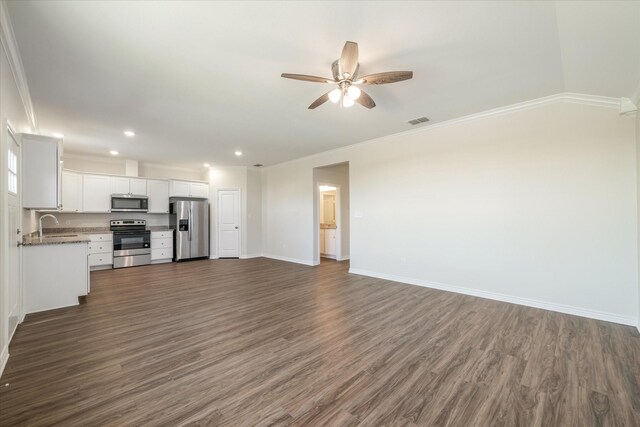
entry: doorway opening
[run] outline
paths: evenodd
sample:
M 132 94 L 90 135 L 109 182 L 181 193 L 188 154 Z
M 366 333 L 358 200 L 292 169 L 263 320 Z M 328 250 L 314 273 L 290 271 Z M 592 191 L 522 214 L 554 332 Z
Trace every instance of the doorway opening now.
M 313 172 L 314 182 L 314 236 L 314 265 L 319 265 L 321 261 L 326 262 L 331 260 L 342 261 L 349 259 L 350 238 L 349 219 L 349 162 L 314 168 Z

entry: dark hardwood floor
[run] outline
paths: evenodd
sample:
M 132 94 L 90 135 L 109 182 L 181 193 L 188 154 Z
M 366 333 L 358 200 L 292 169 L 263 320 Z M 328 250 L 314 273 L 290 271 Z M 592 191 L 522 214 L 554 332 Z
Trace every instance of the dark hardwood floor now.
M 11 356 L 0 384 L 0 426 L 15 426 L 276 425 L 360 425 L 551 426 L 640 426 L 640 335 L 635 328 L 477 298 L 348 274 L 348 263 L 326 262 L 315 268 L 261 258 L 248 260 L 218 260 L 149 266 L 92 273 L 92 293 L 82 306 L 30 315 L 19 328 L 10 347 Z

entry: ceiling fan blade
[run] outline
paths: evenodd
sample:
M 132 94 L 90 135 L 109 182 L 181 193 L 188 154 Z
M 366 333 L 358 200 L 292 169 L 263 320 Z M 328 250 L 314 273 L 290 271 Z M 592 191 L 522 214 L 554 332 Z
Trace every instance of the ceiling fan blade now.
M 286 78 L 305 81 L 323 83 L 334 83 L 334 80 L 331 79 L 314 76 L 298 74 L 283 73 L 282 72 L 281 77 Z
M 314 109 L 319 106 L 323 104 L 327 101 L 329 100 L 329 91 L 314 101 L 308 108 L 309 109 Z
M 374 108 L 376 105 L 372 98 L 369 95 L 363 91 L 362 90 L 356 101 L 357 102 L 365 107 L 369 109 Z
M 358 44 L 354 42 L 347 41 L 344 46 L 341 56 L 340 61 L 341 73 L 343 74 L 348 73 L 350 77 L 354 77 L 358 64 Z
M 368 84 L 372 84 L 376 85 L 393 83 L 410 79 L 414 76 L 412 71 L 393 71 L 387 72 L 379 73 L 368 75 L 358 79 L 357 83 Z

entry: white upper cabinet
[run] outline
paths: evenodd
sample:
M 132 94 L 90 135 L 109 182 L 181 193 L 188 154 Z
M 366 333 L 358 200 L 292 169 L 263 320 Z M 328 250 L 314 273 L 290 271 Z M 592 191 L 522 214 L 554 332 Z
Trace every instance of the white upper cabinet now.
M 148 182 L 146 179 L 130 178 L 129 181 L 129 192 L 134 195 L 147 195 L 147 188 Z
M 43 210 L 54 209 L 64 212 L 111 213 L 111 200 L 112 194 L 121 194 L 144 195 L 148 196 L 148 213 L 169 214 L 169 196 L 183 197 L 208 198 L 209 184 L 199 182 L 152 179 L 90 174 L 64 170 L 59 180 L 53 180 L 61 183 L 60 203 L 51 208 L 44 204 L 38 203 L 38 208 Z M 55 187 L 51 187 L 49 191 L 53 191 Z
M 111 194 L 122 194 L 147 195 L 147 179 L 120 177 L 111 177 Z
M 146 184 L 148 200 L 148 213 L 169 213 L 169 181 L 153 180 L 147 180 Z
M 111 199 L 111 177 L 98 175 L 83 175 L 83 212 L 94 212 L 105 213 L 110 211 Z
M 210 197 L 209 196 L 209 188 L 208 184 L 198 183 L 193 182 L 191 183 L 190 184 L 190 189 L 191 197 L 206 198 Z
M 110 177 L 110 190 L 111 194 L 129 194 L 129 178 L 119 177 Z
M 59 209 L 61 202 L 61 178 L 60 157 L 62 153 L 62 141 L 56 138 L 27 134 L 21 134 L 22 152 L 22 176 L 23 180 L 22 187 L 22 199 L 24 208 L 35 209 Z
M 170 197 L 190 197 L 190 183 L 185 181 L 179 181 L 171 180 L 170 183 Z
M 61 182 L 62 183 L 61 196 L 61 212 L 80 212 L 83 210 L 82 201 L 83 190 L 82 189 L 82 175 L 72 172 L 63 170 Z
M 184 197 L 209 198 L 209 185 L 204 183 L 183 181 L 172 180 L 170 183 L 170 197 Z

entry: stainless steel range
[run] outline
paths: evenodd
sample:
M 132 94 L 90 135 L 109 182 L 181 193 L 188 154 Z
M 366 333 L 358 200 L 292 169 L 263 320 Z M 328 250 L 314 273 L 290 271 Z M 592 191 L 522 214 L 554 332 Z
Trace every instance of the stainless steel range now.
M 113 233 L 113 268 L 119 268 L 146 265 L 151 263 L 151 251 L 150 246 L 151 240 L 150 231 L 146 230 L 146 220 L 110 220 L 110 228 Z

